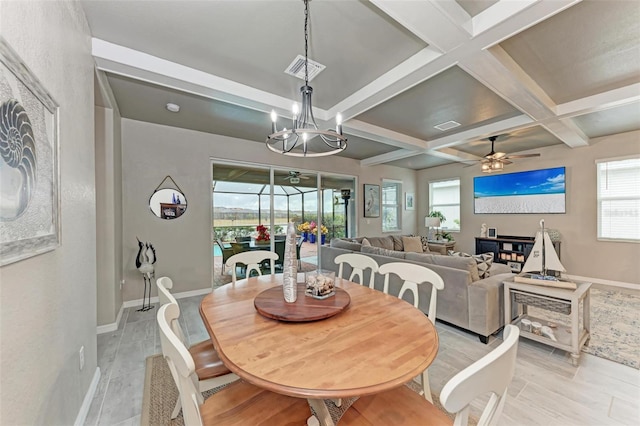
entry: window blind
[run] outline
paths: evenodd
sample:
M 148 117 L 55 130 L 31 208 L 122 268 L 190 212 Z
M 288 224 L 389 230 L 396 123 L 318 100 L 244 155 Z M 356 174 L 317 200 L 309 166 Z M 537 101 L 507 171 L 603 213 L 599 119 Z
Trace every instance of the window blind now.
M 640 157 L 633 158 L 602 160 L 597 161 L 598 239 L 629 241 L 640 241 Z

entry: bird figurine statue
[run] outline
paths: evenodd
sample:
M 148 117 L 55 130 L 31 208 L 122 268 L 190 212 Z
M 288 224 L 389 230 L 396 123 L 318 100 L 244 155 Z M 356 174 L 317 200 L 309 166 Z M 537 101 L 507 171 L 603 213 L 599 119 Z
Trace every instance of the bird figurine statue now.
M 156 254 L 153 245 L 147 242 L 146 243 L 141 241 L 137 237 L 139 248 L 136 259 L 136 267 L 143 275 L 144 284 L 143 303 L 142 308 L 137 311 L 146 311 L 152 309 L 153 307 L 150 302 L 151 284 L 151 280 L 154 276 L 154 265 L 156 261 Z

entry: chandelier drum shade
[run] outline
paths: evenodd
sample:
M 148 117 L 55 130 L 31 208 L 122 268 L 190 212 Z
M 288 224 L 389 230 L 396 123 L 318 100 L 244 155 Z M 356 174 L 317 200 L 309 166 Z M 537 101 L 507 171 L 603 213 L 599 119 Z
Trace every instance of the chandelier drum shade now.
M 308 0 L 303 0 L 305 5 L 305 20 L 304 24 L 305 46 L 305 60 L 304 64 L 305 76 L 305 84 L 300 88 L 301 100 L 300 109 L 297 103 L 293 105 L 291 128 L 279 130 L 277 126 L 278 117 L 275 111 L 271 111 L 272 133 L 267 137 L 266 144 L 270 150 L 284 155 L 300 157 L 318 157 L 336 154 L 347 148 L 347 139 L 342 133 L 342 118 L 340 113 L 336 114 L 336 124 L 335 129 L 321 130 L 316 123 L 313 113 L 312 98 L 313 89 L 308 83 L 308 41 L 309 37 L 308 24 Z M 312 143 L 314 149 L 310 149 Z

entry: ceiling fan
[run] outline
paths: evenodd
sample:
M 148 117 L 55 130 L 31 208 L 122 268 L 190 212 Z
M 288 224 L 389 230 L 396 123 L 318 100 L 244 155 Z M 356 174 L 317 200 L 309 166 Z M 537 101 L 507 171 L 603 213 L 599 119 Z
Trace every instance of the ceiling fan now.
M 539 153 L 516 155 L 509 155 L 503 152 L 495 152 L 494 148 L 494 144 L 498 137 L 499 136 L 492 136 L 487 139 L 491 142 L 491 151 L 480 160 L 482 167 L 482 172 L 489 173 L 502 170 L 504 166 L 513 163 L 508 160 L 514 159 L 534 157 L 540 157 Z
M 290 171 L 288 172 L 288 176 L 284 177 L 283 180 L 289 180 L 289 183 L 294 184 L 295 184 L 299 183 L 301 179 L 305 180 L 310 178 L 307 176 L 305 176 L 300 173 L 302 172 L 296 171 Z

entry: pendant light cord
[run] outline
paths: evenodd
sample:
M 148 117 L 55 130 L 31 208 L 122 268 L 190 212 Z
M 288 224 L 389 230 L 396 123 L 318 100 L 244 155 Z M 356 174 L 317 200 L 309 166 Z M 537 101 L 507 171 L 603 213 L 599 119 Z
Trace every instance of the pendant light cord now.
M 305 21 L 304 25 L 305 43 L 305 86 L 308 86 L 308 0 L 305 0 Z

